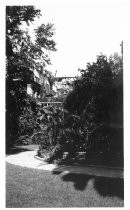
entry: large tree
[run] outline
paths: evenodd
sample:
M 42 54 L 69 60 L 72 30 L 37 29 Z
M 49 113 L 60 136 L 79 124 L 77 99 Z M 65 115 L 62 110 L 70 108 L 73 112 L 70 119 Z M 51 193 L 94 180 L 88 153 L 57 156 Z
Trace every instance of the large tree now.
M 18 132 L 18 120 L 22 110 L 30 101 L 35 102 L 31 99 L 30 99 L 26 92 L 27 84 L 31 84 L 34 90 L 40 91 L 40 85 L 34 82 L 34 75 L 33 70 L 35 69 L 43 73 L 45 65 L 51 63 L 48 55 L 48 51 L 56 51 L 55 43 L 52 39 L 54 32 L 53 25 L 49 23 L 47 25 L 43 24 L 35 30 L 35 38 L 33 42 L 27 30 L 22 30 L 21 26 L 24 22 L 28 25 L 35 20 L 35 18 L 41 16 L 40 10 L 35 9 L 33 6 L 7 6 L 6 9 L 6 119 L 7 141 L 12 142 L 9 140 L 17 138 Z
M 123 96 L 123 91 L 122 64 L 120 59 L 118 58 L 115 63 L 115 57 L 111 57 L 109 62 L 109 60 L 103 55 L 99 55 L 101 56 L 97 56 L 97 60 L 96 62 L 91 64 L 89 63 L 87 64 L 86 69 L 80 69 L 81 75 L 78 79 L 74 82 L 73 89 L 68 96 L 65 103 L 65 107 L 70 111 L 75 114 L 81 115 L 83 113 L 87 114 L 86 115 L 87 119 L 89 119 L 93 118 L 96 122 L 105 123 L 111 123 L 112 119 L 113 117 L 114 119 L 113 113 L 115 116 L 118 110 L 120 106 L 121 107 L 122 107 L 123 101 L 122 102 Z M 114 123 L 118 123 L 118 120 L 117 122 Z
M 86 69 L 80 69 L 81 75 L 73 84 L 73 90 L 69 94 L 66 99 L 64 106 L 70 113 L 78 115 L 80 118 L 80 122 L 83 122 L 83 130 L 86 137 L 89 133 L 89 138 L 84 141 L 95 142 L 97 146 L 97 142 L 101 142 L 100 140 L 104 139 L 103 143 L 106 142 L 106 146 L 103 146 L 104 149 L 109 149 L 111 143 L 111 149 L 115 151 L 116 149 L 121 152 L 123 148 L 122 144 L 123 142 L 123 77 L 122 60 L 118 57 L 112 56 L 109 60 L 103 55 L 97 56 L 97 61 L 91 64 L 89 63 L 87 64 Z M 85 133 L 85 129 L 88 131 Z M 108 136 L 109 142 L 107 139 Z

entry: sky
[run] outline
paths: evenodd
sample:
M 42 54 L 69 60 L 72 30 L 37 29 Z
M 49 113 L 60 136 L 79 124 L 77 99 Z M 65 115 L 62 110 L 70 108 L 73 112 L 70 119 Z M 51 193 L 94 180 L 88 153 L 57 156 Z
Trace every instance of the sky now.
M 54 24 L 55 32 L 53 38 L 57 45 L 56 44 L 57 51 L 50 54 L 52 65 L 47 67 L 49 71 L 50 69 L 54 74 L 57 70 L 57 76 L 75 76 L 79 73 L 77 68 L 85 68 L 87 63 L 96 62 L 96 56 L 102 53 L 109 57 L 109 56 L 115 52 L 121 53 L 121 42 L 124 38 L 124 29 L 123 29 L 125 9 L 125 5 L 124 1 L 102 1 L 72 0 L 63 0 L 61 1 L 55 0 L 53 1 L 44 1 L 40 4 L 34 4 L 35 7 L 41 10 L 42 17 L 34 22 L 30 27 L 31 34 L 32 30 L 43 23 L 47 23 L 49 22 Z

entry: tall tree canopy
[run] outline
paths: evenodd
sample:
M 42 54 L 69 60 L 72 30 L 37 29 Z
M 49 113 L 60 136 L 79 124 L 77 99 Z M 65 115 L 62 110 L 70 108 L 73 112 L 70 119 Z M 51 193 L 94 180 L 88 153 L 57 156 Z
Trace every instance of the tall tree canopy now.
M 56 45 L 52 38 L 54 34 L 53 24 L 48 23 L 47 25 L 43 24 L 36 29 L 35 32 L 36 40 L 32 41 L 28 31 L 26 30 L 22 30 L 21 26 L 24 22 L 28 25 L 35 20 L 35 18 L 41 16 L 40 10 L 36 9 L 32 6 L 7 6 L 6 9 L 6 111 L 7 139 L 10 139 L 13 135 L 13 138 L 17 136 L 18 132 L 18 119 L 23 108 L 30 101 L 29 97 L 26 92 L 27 84 L 31 84 L 33 89 L 36 90 L 36 89 L 40 91 L 40 86 L 34 80 L 34 74 L 33 70 L 35 69 L 43 73 L 45 65 L 51 63 L 50 59 L 48 55 L 48 51 L 56 51 L 55 45 Z
M 73 90 L 69 94 L 66 99 L 64 106 L 71 114 L 79 116 L 80 122 L 79 127 L 82 126 L 82 132 L 80 132 L 80 136 L 78 146 L 79 149 L 80 145 L 82 149 L 87 148 L 87 147 L 92 149 L 92 151 L 104 151 L 104 155 L 111 151 L 112 154 L 118 153 L 121 154 L 121 159 L 123 160 L 122 156 L 123 152 L 123 70 L 122 61 L 119 56 L 112 56 L 109 60 L 105 55 L 97 56 L 97 61 L 91 64 L 89 63 L 87 64 L 86 69 L 80 69 L 81 75 L 73 84 Z M 81 138 L 84 133 L 83 140 L 80 144 Z M 73 125 L 71 122 L 71 126 L 77 125 L 74 121 Z M 76 141 L 75 140 L 73 144 L 74 146 Z
M 91 64 L 89 63 L 87 64 L 86 69 L 80 69 L 81 77 L 77 79 L 74 83 L 73 90 L 68 96 L 65 103 L 65 107 L 70 111 L 75 114 L 81 115 L 83 112 L 86 116 L 87 120 L 94 121 L 98 123 L 123 123 L 123 86 L 123 78 L 122 61 L 119 56 L 111 56 L 109 60 L 103 55 L 99 55 L 101 56 L 97 56 L 97 61 Z

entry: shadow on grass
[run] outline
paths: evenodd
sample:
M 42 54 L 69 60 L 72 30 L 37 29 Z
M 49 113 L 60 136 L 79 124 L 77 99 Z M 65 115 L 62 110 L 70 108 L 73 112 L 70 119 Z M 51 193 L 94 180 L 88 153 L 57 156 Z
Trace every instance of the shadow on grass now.
M 75 189 L 83 191 L 86 187 L 89 180 L 93 178 L 94 177 L 90 175 L 78 174 L 71 173 L 67 174 L 62 177 L 63 181 L 74 182 L 74 185 Z
M 118 197 L 122 199 L 124 199 L 124 183 L 123 179 L 119 178 L 113 178 L 99 177 L 88 175 L 81 174 L 69 173 L 70 174 L 63 175 L 62 180 L 68 182 L 73 182 L 74 184 L 75 189 L 83 191 L 87 186 L 89 180 L 93 178 L 94 180 L 94 186 L 93 186 L 97 192 L 101 195 L 106 197 L 107 196 L 113 197 L 114 196 Z
M 112 178 L 100 177 L 96 177 L 95 180 L 95 184 L 94 182 L 95 189 L 97 189 L 99 193 L 103 196 L 116 196 L 122 199 L 124 199 L 124 183 L 123 179 L 117 178 Z

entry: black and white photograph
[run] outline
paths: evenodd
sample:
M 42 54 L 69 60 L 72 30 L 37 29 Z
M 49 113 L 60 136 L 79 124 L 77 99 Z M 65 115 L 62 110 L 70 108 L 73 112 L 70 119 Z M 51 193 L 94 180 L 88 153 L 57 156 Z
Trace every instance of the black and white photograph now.
M 124 62 L 125 58 L 124 53 L 126 44 L 124 37 L 124 18 L 126 6 L 126 1 L 108 1 L 99 0 L 95 1 L 81 0 L 39 0 L 30 2 L 20 1 L 5 5 L 5 79 L 5 208 L 46 208 L 117 207 L 124 207 Z

